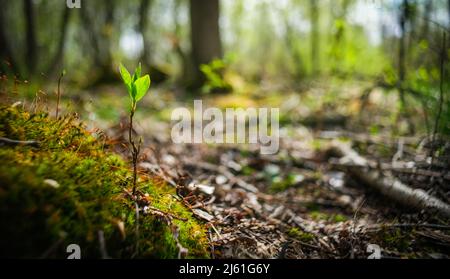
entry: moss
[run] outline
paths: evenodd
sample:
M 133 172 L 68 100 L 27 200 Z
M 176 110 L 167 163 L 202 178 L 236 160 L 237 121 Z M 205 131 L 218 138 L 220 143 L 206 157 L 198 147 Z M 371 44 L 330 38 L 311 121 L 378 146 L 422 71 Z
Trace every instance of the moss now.
M 320 206 L 317 203 L 313 202 L 309 202 L 307 203 L 306 204 L 306 209 L 308 209 L 308 210 L 313 212 L 318 211 L 320 210 Z M 303 193 L 303 189 L 299 189 L 302 190 Z
M 378 236 L 379 239 L 381 243 L 382 243 L 387 247 L 396 248 L 398 251 L 403 252 L 407 251 L 411 246 L 415 234 L 414 231 L 409 230 L 403 231 L 399 228 L 391 229 L 393 228 L 384 228 Z
M 343 222 L 347 221 L 349 219 L 345 216 L 340 214 L 333 214 L 331 218 L 332 221 L 336 223 Z
M 317 221 L 324 220 L 328 220 L 329 218 L 330 217 L 326 214 L 319 211 L 313 211 L 310 213 L 310 217 L 314 220 Z
M 318 151 L 323 150 L 327 143 L 327 141 L 325 140 L 319 139 L 315 139 L 311 141 L 311 148 L 316 151 Z
M 245 165 L 242 169 L 241 171 L 243 175 L 247 176 L 252 175 L 254 175 L 257 171 L 257 170 L 249 166 Z
M 0 247 L 0 257 L 67 257 L 65 249 L 71 242 L 80 245 L 83 258 L 100 258 L 99 231 L 104 231 L 106 250 L 111 257 L 118 258 L 141 257 L 164 258 L 175 258 L 178 252 L 171 228 L 162 220 L 152 215 L 140 215 L 139 234 L 135 234 L 136 220 L 134 202 L 124 194 L 124 188 L 130 189 L 131 171 L 121 157 L 108 151 L 105 143 L 87 132 L 74 116 L 68 116 L 58 120 L 51 119 L 44 113 L 33 114 L 11 107 L 0 107 L 0 136 L 18 140 L 36 140 L 40 142 L 40 147 L 20 146 L 12 147 L 0 146 Z M 208 257 L 208 245 L 205 226 L 194 218 L 191 212 L 176 199 L 174 189 L 149 177 L 141 177 L 139 187 L 142 192 L 146 193 L 152 206 L 182 218 L 187 221 L 172 221 L 180 230 L 179 239 L 182 245 L 188 249 L 190 257 Z
M 309 243 L 313 241 L 315 237 L 313 234 L 301 231 L 300 229 L 293 227 L 286 233 L 291 237 L 297 239 L 303 242 Z
M 284 191 L 292 187 L 296 186 L 304 179 L 303 176 L 297 174 L 291 173 L 289 173 L 283 177 L 277 176 L 276 177 L 272 179 L 272 183 L 270 186 L 269 191 L 272 193 L 276 193 Z
M 345 216 L 341 214 L 329 214 L 321 212 L 317 210 L 315 210 L 311 212 L 310 215 L 312 219 L 318 221 L 322 220 L 335 223 L 344 222 L 348 220 L 349 219 Z

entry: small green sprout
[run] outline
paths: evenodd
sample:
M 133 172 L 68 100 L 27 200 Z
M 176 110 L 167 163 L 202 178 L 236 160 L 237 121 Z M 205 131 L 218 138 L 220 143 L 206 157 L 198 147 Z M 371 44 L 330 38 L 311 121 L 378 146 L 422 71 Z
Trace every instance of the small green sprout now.
M 147 93 L 151 83 L 150 76 L 148 75 L 141 77 L 141 64 L 136 68 L 135 72 L 132 77 L 126 68 L 120 63 L 120 73 L 124 82 L 126 86 L 131 100 L 129 133 L 129 141 L 131 148 L 132 159 L 133 165 L 133 196 L 136 192 L 137 172 L 137 165 L 138 157 L 140 150 L 141 138 L 137 146 L 135 142 L 132 135 L 133 127 L 133 119 L 137 106 L 137 102 L 141 100 Z
M 66 75 L 66 70 L 63 70 L 60 75 L 59 79 L 58 80 L 57 99 L 56 112 L 56 117 L 58 120 L 59 108 L 61 92 L 60 90 L 62 78 Z
M 120 72 L 123 80 L 127 88 L 131 101 L 131 112 L 135 111 L 136 109 L 137 102 L 141 100 L 147 93 L 151 83 L 150 76 L 148 75 L 141 77 L 141 64 L 136 68 L 135 72 L 132 77 L 128 70 L 120 63 Z

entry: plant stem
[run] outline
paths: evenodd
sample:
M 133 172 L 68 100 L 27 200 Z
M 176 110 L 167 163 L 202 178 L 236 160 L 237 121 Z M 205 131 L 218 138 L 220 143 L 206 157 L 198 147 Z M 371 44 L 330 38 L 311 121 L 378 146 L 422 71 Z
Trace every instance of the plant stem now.
M 57 99 L 56 112 L 56 118 L 58 118 L 59 111 L 60 95 L 61 95 L 60 90 L 61 81 L 64 75 L 63 73 L 62 73 L 59 78 L 58 81 Z
M 132 190 L 133 195 L 134 195 L 136 191 L 137 175 L 137 162 L 139 150 L 136 146 L 135 142 L 132 136 L 133 124 L 133 119 L 135 111 L 135 104 L 132 104 L 132 108 L 130 114 L 129 136 L 129 142 L 131 146 L 132 159 L 133 167 L 133 192 Z

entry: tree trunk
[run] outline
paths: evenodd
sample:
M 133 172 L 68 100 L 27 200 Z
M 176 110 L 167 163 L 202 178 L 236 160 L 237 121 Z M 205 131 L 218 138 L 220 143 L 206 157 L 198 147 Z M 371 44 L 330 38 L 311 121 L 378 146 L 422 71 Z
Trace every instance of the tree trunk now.
M 86 34 L 87 38 L 88 42 L 89 40 L 90 47 L 89 51 L 90 51 L 95 64 L 99 65 L 101 62 L 99 56 L 99 44 L 95 32 L 92 27 L 91 29 L 92 23 L 92 21 L 89 12 L 89 7 L 87 2 L 81 10 L 80 8 L 80 15 L 81 23 L 83 27 L 82 33 Z
M 311 27 L 311 53 L 312 73 L 313 75 L 317 74 L 319 69 L 319 56 L 318 58 L 319 52 L 319 35 L 318 31 L 319 27 L 318 24 L 319 16 L 318 1 L 320 0 L 310 0 L 310 5 Z
M 331 69 L 333 73 L 342 73 L 341 66 L 344 60 L 345 48 L 345 42 L 346 28 L 347 17 L 348 11 L 352 2 L 351 0 L 343 0 L 342 2 L 334 1 L 336 4 L 329 6 L 333 9 L 331 12 L 334 21 L 340 23 L 330 30 L 332 30 L 331 51 Z
M 143 50 L 141 58 L 143 64 L 147 66 L 151 66 L 151 47 L 146 35 L 148 27 L 148 20 L 149 10 L 152 3 L 152 1 L 150 0 L 142 0 L 140 6 L 139 11 L 140 15 L 139 20 L 139 31 L 142 35 L 143 39 Z
M 112 32 L 101 32 L 102 36 L 102 40 L 103 46 L 104 51 L 102 52 L 103 56 L 102 62 L 103 75 L 106 80 L 113 79 L 114 74 L 113 73 L 112 61 L 111 46 L 111 41 Z M 106 17 L 104 25 L 104 28 L 109 29 L 113 29 L 115 18 L 115 14 L 114 16 L 115 11 L 116 3 L 115 1 L 109 1 L 106 5 Z
M 31 75 L 35 72 L 36 68 L 37 56 L 37 45 L 35 29 L 35 16 L 33 4 L 33 0 L 24 0 L 24 11 L 26 30 L 26 42 L 27 46 L 26 51 L 26 65 L 28 65 L 28 74 Z
M 0 60 L 1 58 L 0 65 L 0 70 L 3 72 L 8 72 L 11 70 L 16 74 L 20 74 L 19 72 L 17 63 L 13 55 L 13 53 L 6 33 L 4 29 L 6 25 L 4 18 L 4 11 L 0 9 Z
M 80 9 L 81 21 L 83 25 L 83 30 L 87 35 L 87 37 L 91 46 L 94 65 L 98 71 L 97 77 L 93 79 L 90 85 L 92 86 L 99 83 L 112 81 L 116 79 L 112 66 L 111 43 L 112 30 L 115 18 L 114 19 L 114 14 L 116 6 L 116 1 L 108 1 L 107 3 L 90 1 L 86 1 L 82 9 Z M 94 20 L 91 11 L 96 13 L 96 20 Z
M 215 58 L 222 58 L 222 50 L 219 27 L 219 0 L 190 0 L 191 37 L 191 42 L 194 79 L 192 82 L 192 87 L 199 88 L 202 84 L 204 80 L 204 77 L 200 70 L 200 66 L 211 62 Z
M 424 17 L 421 35 L 420 39 L 425 40 L 427 40 L 429 36 L 429 29 L 431 17 L 431 13 L 433 8 L 433 1 L 431 0 L 427 0 L 425 4 L 424 11 Z
M 399 23 L 400 27 L 401 35 L 399 42 L 398 70 L 398 77 L 400 85 L 404 83 L 406 74 L 406 63 L 405 59 L 406 55 L 406 24 L 408 16 L 408 11 L 409 5 L 408 0 L 403 0 L 400 10 L 400 14 Z M 404 90 L 400 88 L 404 86 L 400 86 L 399 95 L 402 107 L 402 111 L 405 107 L 405 101 Z
M 67 30 L 68 25 L 70 17 L 70 13 L 71 9 L 64 9 L 60 23 L 61 28 L 59 33 L 60 35 L 56 53 L 51 61 L 52 61 L 49 65 L 49 67 L 47 73 L 51 76 L 55 75 L 58 70 L 60 70 L 60 69 L 63 64 L 64 49 L 65 45 Z
M 294 75 L 295 80 L 299 80 L 304 77 L 305 71 L 305 67 L 302 55 L 297 46 L 297 44 L 298 34 L 295 33 L 292 27 L 288 21 L 287 17 L 286 16 L 284 21 L 286 33 L 285 37 L 286 41 L 287 49 L 290 53 L 290 55 L 295 62 Z M 261 69 L 263 74 L 265 72 L 264 67 L 263 65 Z
M 192 63 L 192 55 L 187 55 L 185 50 L 183 50 L 180 42 L 182 37 L 181 30 L 181 26 L 179 18 L 180 10 L 182 4 L 182 0 L 176 0 L 173 7 L 174 23 L 173 37 L 171 39 L 172 47 L 176 54 L 177 54 L 181 64 L 182 69 L 181 70 L 181 76 L 176 81 L 184 87 L 189 85 L 193 79 L 193 72 L 192 70 L 194 67 Z

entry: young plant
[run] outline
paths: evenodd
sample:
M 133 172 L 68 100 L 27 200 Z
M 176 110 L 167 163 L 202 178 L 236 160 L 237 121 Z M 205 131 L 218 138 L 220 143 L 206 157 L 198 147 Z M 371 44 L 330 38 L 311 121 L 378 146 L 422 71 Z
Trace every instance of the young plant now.
M 203 64 L 200 66 L 200 70 L 204 75 L 206 79 L 205 83 L 202 89 L 203 93 L 224 92 L 228 92 L 232 91 L 232 87 L 224 78 L 224 73 L 227 69 L 229 65 L 228 59 L 215 59 L 208 64 Z
M 120 63 L 120 73 L 127 89 L 130 97 L 131 103 L 129 119 L 130 123 L 129 128 L 129 141 L 132 158 L 133 168 L 133 196 L 136 192 L 137 172 L 137 165 L 138 157 L 140 150 L 141 140 L 137 146 L 135 140 L 132 135 L 133 127 L 133 118 L 137 107 L 137 103 L 147 94 L 151 82 L 149 74 L 141 77 L 141 64 L 135 69 L 135 73 L 131 76 L 128 70 Z
M 61 94 L 60 90 L 62 78 L 66 75 L 66 71 L 64 70 L 63 70 L 58 80 L 57 97 L 56 114 L 56 119 L 58 119 L 59 111 L 60 98 Z

